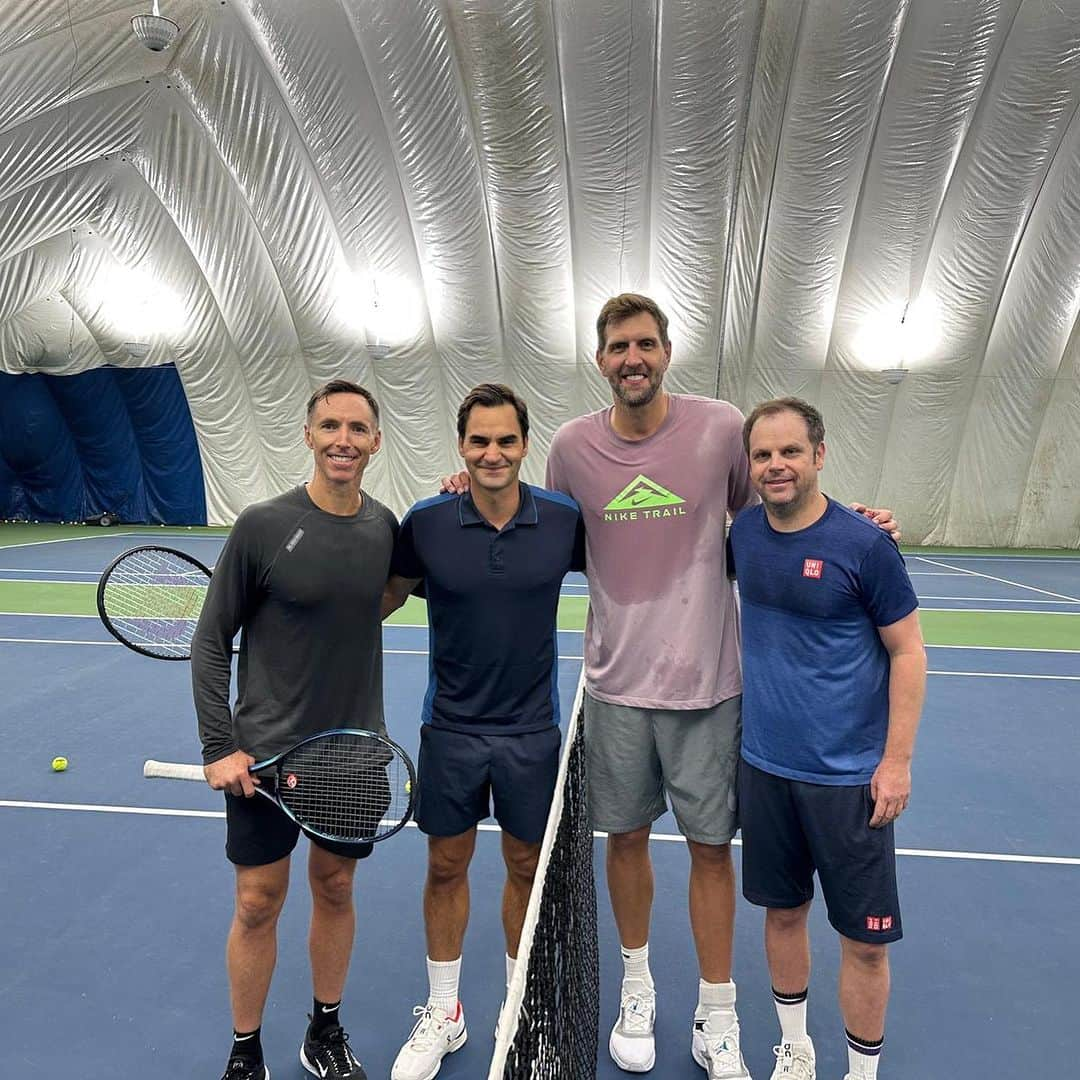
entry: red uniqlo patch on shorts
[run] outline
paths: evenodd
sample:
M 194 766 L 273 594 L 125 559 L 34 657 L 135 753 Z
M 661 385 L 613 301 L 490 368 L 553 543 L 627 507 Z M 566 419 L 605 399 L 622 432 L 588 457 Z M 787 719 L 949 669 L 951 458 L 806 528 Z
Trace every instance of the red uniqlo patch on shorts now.
M 892 930 L 893 926 L 893 918 L 890 914 L 889 916 L 883 916 L 881 920 L 881 929 L 884 931 Z
M 878 916 L 866 916 L 866 929 L 869 931 L 882 931 L 882 919 Z
M 823 567 L 823 560 L 809 558 L 804 560 L 803 572 L 803 576 L 807 578 L 820 579 L 822 575 Z

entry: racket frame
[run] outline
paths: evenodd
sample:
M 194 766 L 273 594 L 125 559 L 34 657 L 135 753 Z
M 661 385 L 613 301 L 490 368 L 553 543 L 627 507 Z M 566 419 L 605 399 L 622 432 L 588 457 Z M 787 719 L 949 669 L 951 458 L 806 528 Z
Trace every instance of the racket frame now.
M 213 573 L 202 562 L 189 554 L 170 547 L 157 544 L 148 544 L 134 547 L 123 552 L 111 561 L 102 574 L 97 586 L 96 597 L 97 610 L 102 623 L 108 632 L 123 645 L 135 652 L 153 659 L 172 661 L 190 661 L 190 649 L 181 654 L 171 655 L 153 651 L 130 640 L 113 624 L 105 605 L 105 592 L 113 571 L 130 556 L 147 551 L 162 552 L 180 559 L 206 575 L 205 587 L 209 586 Z
M 414 764 L 404 749 L 387 735 L 367 729 L 338 728 L 320 732 L 302 739 L 286 750 L 263 761 L 254 763 L 248 767 L 249 773 L 261 780 L 272 779 L 270 787 L 255 786 L 255 792 L 270 800 L 308 835 L 337 843 L 369 844 L 383 841 L 403 829 L 412 817 L 416 799 L 416 774 Z M 392 827 L 374 836 L 345 841 L 338 837 L 330 835 L 298 818 L 277 793 L 286 759 L 294 752 L 311 743 L 339 735 L 357 736 L 372 740 L 385 747 L 393 755 L 387 766 L 396 758 L 404 765 L 407 773 L 406 792 L 408 799 L 404 811 Z M 202 766 L 158 761 L 151 759 L 144 762 L 143 775 L 147 778 L 179 779 L 189 781 L 207 781 Z M 272 771 L 268 778 L 258 775 Z

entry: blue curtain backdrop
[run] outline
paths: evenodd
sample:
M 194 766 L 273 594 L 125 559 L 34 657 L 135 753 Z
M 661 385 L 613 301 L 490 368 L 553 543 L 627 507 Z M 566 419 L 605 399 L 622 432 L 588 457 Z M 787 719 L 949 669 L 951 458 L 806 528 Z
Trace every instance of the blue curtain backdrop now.
M 101 368 L 71 376 L 0 374 L 0 518 L 48 521 L 79 521 L 106 511 L 117 515 L 122 521 L 162 524 L 206 524 L 206 512 L 202 467 L 188 404 L 174 365 L 143 369 Z

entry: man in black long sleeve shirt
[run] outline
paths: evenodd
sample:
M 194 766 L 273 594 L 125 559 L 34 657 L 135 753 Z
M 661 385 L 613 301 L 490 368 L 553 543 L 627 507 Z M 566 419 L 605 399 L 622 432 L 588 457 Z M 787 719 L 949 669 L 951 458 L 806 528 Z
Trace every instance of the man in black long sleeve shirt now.
M 309 403 L 304 438 L 315 459 L 312 481 L 286 494 L 248 508 L 240 515 L 216 566 L 192 647 L 193 687 L 208 784 L 226 793 L 227 855 L 236 870 L 236 910 L 226 946 L 235 1040 L 223 1080 L 268 1080 L 259 1034 L 276 954 L 276 925 L 287 891 L 291 855 L 300 830 L 269 801 L 257 798 L 248 766 L 284 750 L 303 737 L 335 727 L 383 728 L 380 606 L 398 523 L 391 512 L 360 489 L 363 471 L 380 444 L 377 403 L 365 389 L 339 379 L 316 391 Z M 313 904 L 310 942 L 314 996 L 313 1016 L 300 1052 L 303 1066 L 319 1077 L 364 1080 L 365 1075 L 337 1018 L 356 926 L 351 894 L 356 860 L 370 854 L 371 847 L 312 840 L 308 859 Z M 229 706 L 232 641 L 241 632 L 237 704 Z

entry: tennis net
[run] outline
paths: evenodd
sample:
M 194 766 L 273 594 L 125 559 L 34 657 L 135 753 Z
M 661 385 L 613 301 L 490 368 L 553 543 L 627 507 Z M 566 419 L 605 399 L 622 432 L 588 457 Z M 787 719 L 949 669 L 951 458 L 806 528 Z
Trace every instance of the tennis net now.
M 590 1080 L 596 1076 L 599 983 L 596 896 L 593 868 L 593 839 L 587 812 L 583 712 L 584 679 L 582 675 L 571 714 L 554 797 L 541 850 L 536 879 L 524 921 L 516 966 L 499 1024 L 499 1033 L 487 1080 Z

